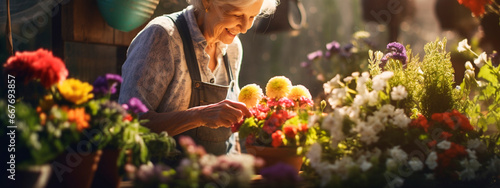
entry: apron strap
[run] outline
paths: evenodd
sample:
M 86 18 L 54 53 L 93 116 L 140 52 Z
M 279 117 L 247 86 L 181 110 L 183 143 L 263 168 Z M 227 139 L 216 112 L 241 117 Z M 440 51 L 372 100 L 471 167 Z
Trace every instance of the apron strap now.
M 183 44 L 183 48 L 185 55 L 186 61 L 192 81 L 194 88 L 199 88 L 199 83 L 201 83 L 201 76 L 196 55 L 192 41 L 192 40 L 186 19 L 182 11 L 174 14 L 166 15 L 168 17 L 173 21 L 177 28 L 181 37 Z M 190 107 L 199 106 L 200 104 L 200 93 L 193 89 L 190 102 Z M 228 58 L 226 53 L 223 58 L 225 64 L 227 75 L 229 80 L 229 84 L 231 84 L 233 80 L 233 76 L 232 71 L 230 67 Z M 232 85 L 230 85 L 232 91 Z

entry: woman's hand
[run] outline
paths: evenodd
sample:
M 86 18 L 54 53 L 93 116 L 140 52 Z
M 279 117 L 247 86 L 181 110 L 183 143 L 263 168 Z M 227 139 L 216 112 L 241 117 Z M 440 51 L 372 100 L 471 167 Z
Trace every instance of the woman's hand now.
M 209 128 L 230 127 L 234 124 L 240 121 L 244 117 L 250 117 L 251 113 L 250 112 L 244 103 L 232 101 L 227 99 L 217 103 L 204 106 L 200 107 L 200 111 L 200 115 L 204 126 L 211 127 Z

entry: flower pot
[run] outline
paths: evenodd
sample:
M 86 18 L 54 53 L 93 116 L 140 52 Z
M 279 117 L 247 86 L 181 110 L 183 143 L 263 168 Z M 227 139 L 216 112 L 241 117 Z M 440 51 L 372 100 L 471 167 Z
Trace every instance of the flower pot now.
M 89 188 L 91 185 L 102 151 L 98 150 L 93 152 L 66 152 L 57 157 L 51 164 L 53 172 L 50 179 L 48 187 L 60 187 L 83 188 Z
M 296 168 L 297 174 L 300 170 L 303 162 L 302 156 L 296 154 L 297 147 L 276 147 L 278 148 L 250 145 L 246 144 L 245 146 L 248 153 L 253 155 L 256 157 L 262 158 L 265 162 L 263 168 L 272 166 L 278 163 L 284 163 Z
M 121 179 L 117 162 L 121 150 L 117 149 L 104 149 L 99 162 L 98 167 L 96 172 L 92 183 L 92 187 L 97 187 L 115 188 L 119 187 Z
M 15 182 L 13 187 L 26 188 L 35 188 L 46 187 L 50 176 L 51 174 L 51 168 L 50 164 L 44 164 L 46 165 L 41 165 L 31 166 L 26 168 L 22 168 L 18 170 L 17 170 L 15 178 L 16 178 Z
M 130 31 L 138 27 L 146 22 L 153 14 L 156 8 L 159 3 L 159 0 L 97 0 L 98 7 L 100 11 L 102 16 L 107 23 L 107 24 L 116 29 L 126 32 Z

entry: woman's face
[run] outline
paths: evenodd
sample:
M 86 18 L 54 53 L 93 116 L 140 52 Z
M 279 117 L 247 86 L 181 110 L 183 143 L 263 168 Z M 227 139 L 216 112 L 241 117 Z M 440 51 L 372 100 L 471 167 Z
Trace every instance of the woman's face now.
M 242 8 L 235 7 L 231 5 L 223 5 L 219 7 L 213 6 L 209 6 L 208 12 L 206 12 L 206 16 L 204 20 L 203 27 L 203 34 L 209 43 L 212 42 L 216 42 L 220 41 L 226 44 L 231 44 L 236 36 L 240 33 L 246 33 L 252 26 L 255 18 L 259 13 L 264 0 L 257 0 L 253 3 L 246 7 Z

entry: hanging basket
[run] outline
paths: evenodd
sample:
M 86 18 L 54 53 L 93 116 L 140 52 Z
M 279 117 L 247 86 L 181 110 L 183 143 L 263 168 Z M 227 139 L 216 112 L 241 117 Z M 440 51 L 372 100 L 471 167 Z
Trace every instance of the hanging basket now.
M 298 147 L 276 147 L 278 148 L 250 145 L 246 144 L 245 146 L 248 153 L 260 158 L 261 158 L 265 161 L 264 168 L 272 166 L 278 163 L 284 163 L 294 167 L 297 173 L 300 171 L 303 161 L 301 156 L 296 153 Z
M 150 19 L 159 3 L 159 0 L 97 0 L 98 7 L 104 20 L 112 27 L 121 31 L 127 32 L 132 30 L 140 26 Z

